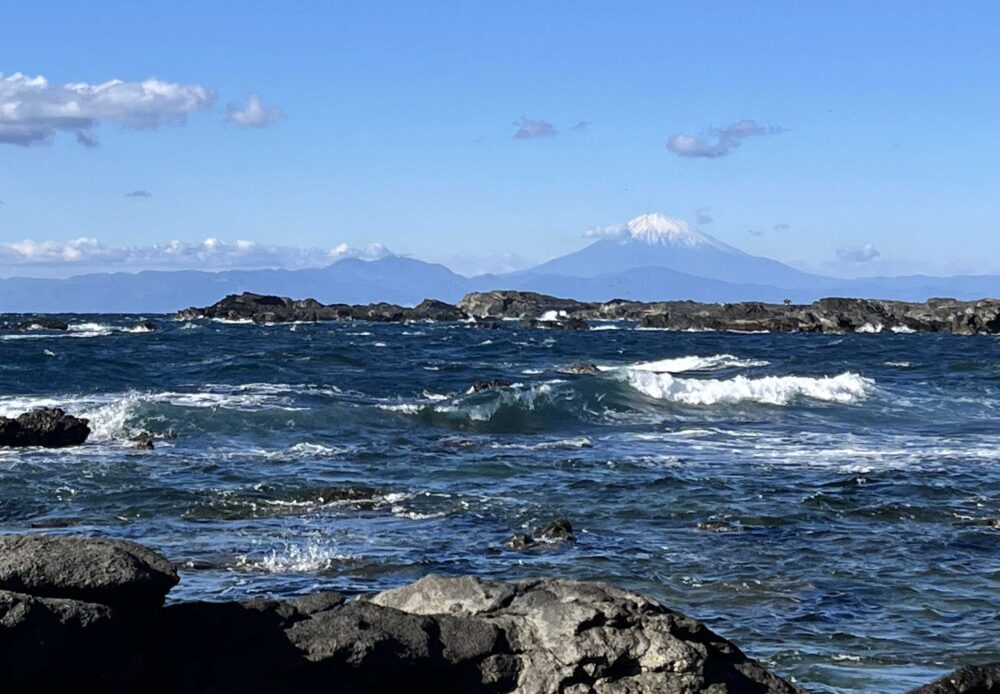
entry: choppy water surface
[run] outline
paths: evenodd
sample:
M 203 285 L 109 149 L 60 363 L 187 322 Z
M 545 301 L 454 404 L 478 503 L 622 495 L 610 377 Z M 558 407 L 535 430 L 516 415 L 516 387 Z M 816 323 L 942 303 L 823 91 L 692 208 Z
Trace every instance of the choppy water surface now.
M 432 571 L 504 578 L 544 574 L 610 581 L 646 593 L 705 621 L 777 671 L 816 691 L 904 691 L 960 664 L 1000 658 L 1000 341 L 993 338 L 922 335 L 754 335 L 641 331 L 622 325 L 582 333 L 475 328 L 462 324 L 386 325 L 355 323 L 266 327 L 158 319 L 160 331 L 135 332 L 137 316 L 70 317 L 70 333 L 32 332 L 0 335 L 0 414 L 15 414 L 36 405 L 57 405 L 89 418 L 95 431 L 88 445 L 73 450 L 0 452 L 0 522 L 4 531 L 90 532 L 141 540 L 187 566 L 173 599 L 287 595 L 323 588 L 368 591 L 399 585 Z M 578 542 L 527 553 L 505 549 L 505 539 L 562 515 L 574 523 Z M 603 367 L 599 375 L 562 375 L 557 369 L 583 359 Z M 509 388 L 469 395 L 469 384 L 483 378 L 508 378 Z M 143 430 L 157 436 L 155 451 L 136 451 L 126 439 Z

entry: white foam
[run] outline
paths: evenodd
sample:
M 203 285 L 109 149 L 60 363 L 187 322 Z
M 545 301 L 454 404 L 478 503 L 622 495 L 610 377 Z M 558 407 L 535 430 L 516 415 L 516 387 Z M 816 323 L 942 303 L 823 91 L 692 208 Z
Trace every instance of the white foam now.
M 623 368 L 638 371 L 647 371 L 655 373 L 678 373 L 690 371 L 715 370 L 729 368 L 749 368 L 769 365 L 769 361 L 748 359 L 743 359 L 730 354 L 719 354 L 705 357 L 699 356 L 686 356 L 632 364 L 625 367 L 599 366 L 600 369 L 608 371 Z
M 855 330 L 858 333 L 881 333 L 884 327 L 882 323 L 873 324 L 869 323 L 865 323 L 865 324 Z
M 872 390 L 874 381 L 854 373 L 847 372 L 834 376 L 814 377 L 792 376 L 770 376 L 752 379 L 744 376 L 737 376 L 731 379 L 684 379 L 665 374 L 629 369 L 626 374 L 629 385 L 647 396 L 668 401 L 694 405 L 708 405 L 749 401 L 774 405 L 784 405 L 797 397 L 805 397 L 821 401 L 848 404 L 864 399 Z
M 539 321 L 556 321 L 561 318 L 565 318 L 569 314 L 564 310 L 550 310 L 543 313 L 539 317 Z
M 916 330 L 907 326 L 893 326 L 891 329 L 893 333 L 902 334 L 912 334 L 917 332 Z
M 336 563 L 356 559 L 356 557 L 338 552 L 335 545 L 328 545 L 314 539 L 300 544 L 286 544 L 281 550 L 273 549 L 261 559 L 252 560 L 246 555 L 237 556 L 237 567 L 274 573 L 310 573 L 329 569 Z

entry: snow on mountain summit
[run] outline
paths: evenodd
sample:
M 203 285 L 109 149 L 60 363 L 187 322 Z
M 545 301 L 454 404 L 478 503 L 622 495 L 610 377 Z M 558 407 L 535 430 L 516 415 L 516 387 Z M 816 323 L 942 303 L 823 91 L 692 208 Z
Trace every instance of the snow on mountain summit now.
M 685 221 L 656 213 L 640 215 L 628 222 L 620 231 L 619 238 L 644 242 L 650 245 L 700 247 L 709 247 L 729 252 L 736 250 L 692 226 Z

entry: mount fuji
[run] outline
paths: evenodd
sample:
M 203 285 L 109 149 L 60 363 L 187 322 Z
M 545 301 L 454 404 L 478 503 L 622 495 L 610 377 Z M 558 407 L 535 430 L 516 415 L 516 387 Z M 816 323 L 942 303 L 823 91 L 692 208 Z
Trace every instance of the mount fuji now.
M 293 270 L 265 269 L 214 272 L 185 270 L 87 274 L 63 279 L 14 278 L 0 279 L 0 312 L 171 312 L 190 305 L 206 305 L 226 294 L 248 291 L 314 299 L 327 303 L 364 303 L 384 301 L 413 306 L 426 297 L 454 303 L 467 292 L 490 290 L 524 290 L 587 301 L 606 301 L 617 298 L 646 301 L 691 300 L 706 302 L 765 301 L 807 303 L 825 296 L 895 299 L 921 302 L 939 295 L 969 300 L 1000 295 L 1000 276 L 931 277 L 923 276 L 840 279 L 807 273 L 769 258 L 751 255 L 731 246 L 685 222 L 659 214 L 645 214 L 619 226 L 600 230 L 598 239 L 582 249 L 521 272 L 471 277 L 462 276 L 441 265 L 393 255 L 367 261 L 349 257 L 323 268 Z
M 658 214 L 645 214 L 617 228 L 602 230 L 602 239 L 578 251 L 547 262 L 531 270 L 530 274 L 549 274 L 591 278 L 611 273 L 618 273 L 642 267 L 664 268 L 691 276 L 733 284 L 745 283 L 790 288 L 806 288 L 830 283 L 830 279 L 806 273 L 771 259 L 750 255 L 718 240 L 683 221 Z

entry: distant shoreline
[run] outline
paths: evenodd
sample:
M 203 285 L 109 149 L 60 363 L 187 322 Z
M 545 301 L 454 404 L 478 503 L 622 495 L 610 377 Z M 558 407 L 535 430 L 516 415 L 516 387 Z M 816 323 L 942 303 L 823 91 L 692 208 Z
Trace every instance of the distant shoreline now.
M 386 303 L 358 305 L 321 303 L 312 299 L 301 300 L 249 293 L 228 296 L 209 307 L 181 309 L 174 317 L 185 320 L 208 318 L 235 322 L 274 323 L 364 320 L 380 322 L 468 321 L 485 326 L 500 320 L 519 320 L 523 327 L 587 330 L 591 321 L 627 320 L 637 322 L 640 327 L 676 331 L 788 332 L 811 333 L 944 333 L 964 335 L 1000 334 L 1000 300 L 963 301 L 943 298 L 920 303 L 865 299 L 827 298 L 808 304 L 747 302 L 716 304 L 687 301 L 644 302 L 617 300 L 606 302 L 584 302 L 530 292 L 510 291 L 472 292 L 455 304 L 428 299 L 412 308 Z

